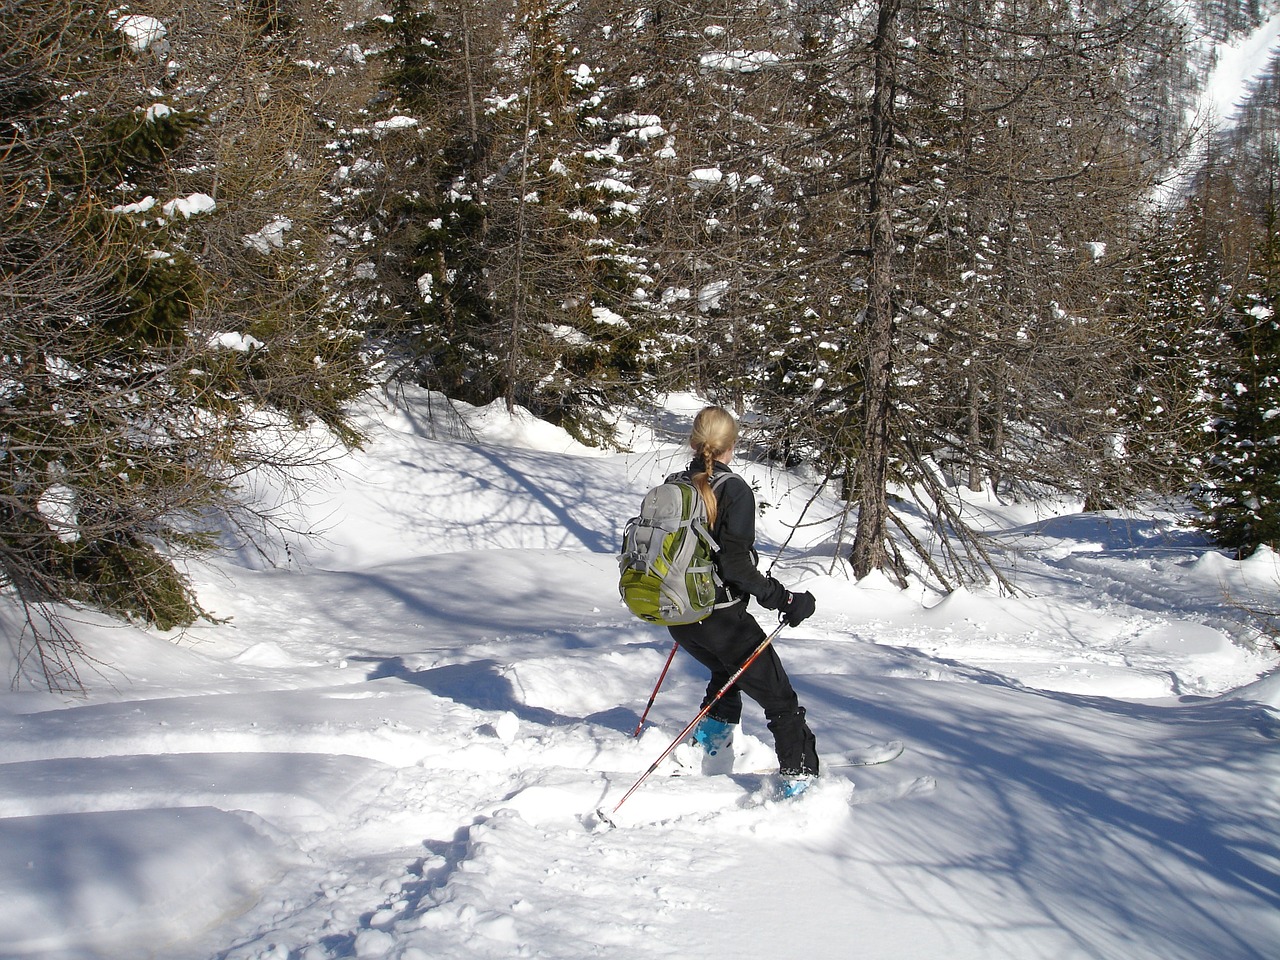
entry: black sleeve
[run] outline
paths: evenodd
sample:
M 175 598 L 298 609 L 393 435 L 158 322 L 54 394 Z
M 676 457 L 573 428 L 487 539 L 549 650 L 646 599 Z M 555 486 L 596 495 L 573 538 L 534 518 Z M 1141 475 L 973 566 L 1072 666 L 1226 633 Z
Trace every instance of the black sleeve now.
M 785 599 L 786 589 L 778 580 L 763 575 L 756 569 L 755 538 L 756 505 L 753 492 L 747 482 L 735 474 L 727 479 L 719 491 L 717 520 L 714 533 L 720 549 L 717 559 L 721 578 L 739 595 L 750 594 L 766 609 L 779 609 Z

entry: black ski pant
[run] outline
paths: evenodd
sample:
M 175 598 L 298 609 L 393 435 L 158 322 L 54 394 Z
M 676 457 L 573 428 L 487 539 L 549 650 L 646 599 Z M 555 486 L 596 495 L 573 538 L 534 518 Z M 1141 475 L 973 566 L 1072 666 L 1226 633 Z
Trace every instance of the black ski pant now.
M 709 712 L 709 716 L 727 723 L 740 723 L 743 692 L 764 709 L 768 727 L 773 736 L 780 770 L 784 775 L 817 774 L 819 769 L 815 738 L 805 720 L 805 714 L 773 644 L 769 645 Z M 717 610 L 699 623 L 669 627 L 670 634 L 686 651 L 712 673 L 703 702 L 704 708 L 765 638 L 765 632 L 747 609 L 747 602 L 743 601 Z

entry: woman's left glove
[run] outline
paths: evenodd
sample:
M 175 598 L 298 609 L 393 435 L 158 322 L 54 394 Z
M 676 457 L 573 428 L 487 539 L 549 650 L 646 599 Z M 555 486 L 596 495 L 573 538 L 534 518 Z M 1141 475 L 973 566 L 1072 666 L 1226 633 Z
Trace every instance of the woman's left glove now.
M 781 618 L 786 622 L 788 626 L 795 627 L 813 614 L 816 608 L 816 600 L 809 591 L 797 593 L 788 592 L 780 608 Z

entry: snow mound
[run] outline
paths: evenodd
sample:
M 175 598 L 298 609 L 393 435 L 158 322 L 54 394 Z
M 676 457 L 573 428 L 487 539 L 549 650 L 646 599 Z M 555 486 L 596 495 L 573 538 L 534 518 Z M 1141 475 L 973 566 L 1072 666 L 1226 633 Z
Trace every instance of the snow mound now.
M 284 871 L 293 857 L 256 817 L 206 807 L 163 810 L 126 811 L 0 819 L 0 942 L 7 952 L 93 950 L 93 956 L 131 958 L 172 941 L 180 941 L 249 907 Z
M 1280 670 L 1276 670 L 1252 683 L 1238 688 L 1224 695 L 1224 699 L 1235 699 L 1259 702 L 1280 710 Z

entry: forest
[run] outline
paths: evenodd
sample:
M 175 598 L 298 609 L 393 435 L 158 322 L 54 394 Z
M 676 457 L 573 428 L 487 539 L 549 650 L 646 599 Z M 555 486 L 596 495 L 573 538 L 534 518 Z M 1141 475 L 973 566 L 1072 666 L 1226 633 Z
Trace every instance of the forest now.
M 82 0 L 3 0 L 0 38 L 0 583 L 25 610 L 76 603 L 168 629 L 204 615 L 181 566 L 230 529 L 250 543 L 276 522 L 247 497 L 241 479 L 266 470 L 282 477 L 362 441 L 346 410 L 365 390 L 411 384 L 461 402 L 525 408 L 590 445 L 614 445 L 611 412 L 685 389 L 746 414 L 756 455 L 803 469 L 848 505 L 842 549 L 857 573 L 905 577 L 908 557 L 930 555 L 900 519 L 905 506 L 928 514 L 946 551 L 927 562 L 942 586 L 999 576 L 947 496 L 956 486 L 1016 497 L 1075 494 L 1089 510 L 1178 501 L 1235 557 L 1280 542 L 1280 251 L 1277 62 L 1225 122 L 1200 108 L 1217 49 L 1274 16 L 1277 2 L 808 0 L 686 4 L 668 0 L 163 0 L 106 7 Z M 64 623 L 39 639 L 47 671 L 62 669 L 76 642 Z

